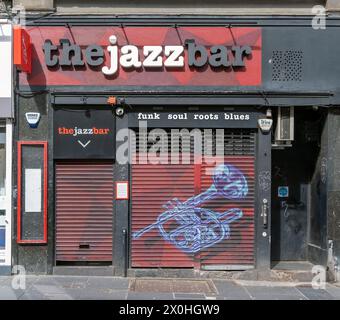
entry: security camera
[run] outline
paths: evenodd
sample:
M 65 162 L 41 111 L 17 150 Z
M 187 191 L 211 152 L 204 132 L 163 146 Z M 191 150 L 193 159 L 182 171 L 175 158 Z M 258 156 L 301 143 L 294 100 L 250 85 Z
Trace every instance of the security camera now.
M 124 114 L 124 108 L 122 107 L 117 107 L 115 110 L 117 116 L 123 116 Z

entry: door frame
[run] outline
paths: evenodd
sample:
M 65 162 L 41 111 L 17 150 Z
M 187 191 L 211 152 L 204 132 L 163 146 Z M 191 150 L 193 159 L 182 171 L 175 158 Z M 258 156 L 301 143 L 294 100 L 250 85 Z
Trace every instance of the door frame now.
M 271 244 L 270 246 L 271 238 L 271 131 L 267 132 L 263 132 L 258 128 L 257 141 L 256 164 L 256 200 L 255 198 L 256 213 L 255 232 L 256 238 L 255 242 L 256 248 L 255 253 L 256 269 L 261 270 L 269 270 L 271 267 Z M 265 204 L 264 200 L 268 201 Z

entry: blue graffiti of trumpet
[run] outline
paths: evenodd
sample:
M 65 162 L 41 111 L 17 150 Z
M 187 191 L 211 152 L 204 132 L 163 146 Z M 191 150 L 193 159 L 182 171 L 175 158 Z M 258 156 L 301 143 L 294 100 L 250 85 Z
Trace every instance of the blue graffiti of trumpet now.
M 209 209 L 198 207 L 204 202 L 218 198 L 224 198 L 230 200 L 238 200 L 246 197 L 248 193 L 248 186 L 247 181 L 244 175 L 240 170 L 233 166 L 228 164 L 221 164 L 215 168 L 213 176 L 213 184 L 204 192 L 190 198 L 184 202 L 181 202 L 176 198 L 162 206 L 167 209 L 157 217 L 157 221 L 142 229 L 132 234 L 132 239 L 137 239 L 154 228 L 158 226 L 159 232 L 164 239 L 174 245 L 181 250 L 188 253 L 194 253 L 218 243 L 221 241 L 230 237 L 230 223 L 243 217 L 243 211 L 237 208 L 233 208 L 221 213 Z

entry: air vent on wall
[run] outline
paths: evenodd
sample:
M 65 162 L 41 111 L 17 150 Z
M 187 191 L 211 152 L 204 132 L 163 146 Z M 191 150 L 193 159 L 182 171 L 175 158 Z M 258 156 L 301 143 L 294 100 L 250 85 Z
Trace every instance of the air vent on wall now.
M 277 121 L 276 125 L 275 136 L 275 142 L 273 146 L 275 148 L 279 148 L 288 147 L 292 146 L 292 142 L 294 139 L 294 107 L 278 107 Z
M 302 73 L 303 55 L 303 51 L 286 50 L 288 51 L 273 51 L 272 59 L 271 64 L 272 62 L 272 81 L 302 81 Z

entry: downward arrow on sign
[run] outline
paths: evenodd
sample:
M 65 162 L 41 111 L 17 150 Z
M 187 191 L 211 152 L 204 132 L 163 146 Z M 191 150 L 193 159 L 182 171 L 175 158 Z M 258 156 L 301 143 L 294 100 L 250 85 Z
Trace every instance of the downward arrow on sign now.
M 86 149 L 87 145 L 92 141 L 90 140 L 85 143 L 82 143 L 79 139 L 78 142 L 84 149 L 85 147 Z

